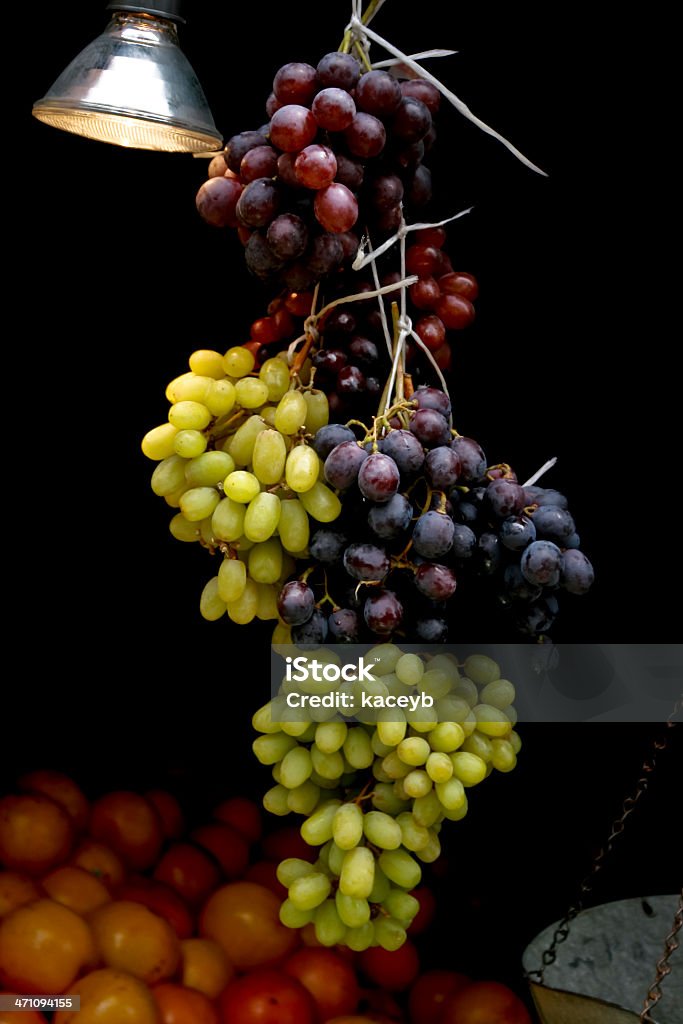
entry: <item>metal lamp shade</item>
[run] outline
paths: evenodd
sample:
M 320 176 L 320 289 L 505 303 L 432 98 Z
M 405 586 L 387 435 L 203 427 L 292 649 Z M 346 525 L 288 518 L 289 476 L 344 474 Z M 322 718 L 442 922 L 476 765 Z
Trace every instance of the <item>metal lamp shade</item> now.
M 543 984 L 532 983 L 530 989 L 543 1024 L 638 1024 L 645 996 L 654 979 L 655 965 L 662 955 L 665 937 L 670 929 L 678 901 L 674 896 L 655 896 L 650 898 L 624 900 L 598 906 L 580 913 L 572 923 L 568 939 L 557 948 L 557 960 L 545 970 Z M 653 1019 L 659 1024 L 680 1024 L 683 1019 L 683 958 L 677 953 L 671 957 L 671 972 L 662 986 L 662 999 L 653 1012 Z M 523 960 L 526 971 L 533 971 L 541 964 L 544 950 L 549 948 L 556 925 L 552 925 L 538 936 L 525 951 Z
M 36 118 L 57 128 L 98 140 L 128 147 L 175 152 L 200 152 L 219 148 L 222 142 L 200 84 L 191 66 L 179 48 L 176 27 L 171 21 L 145 14 L 117 12 L 103 33 L 80 53 L 59 77 L 44 98 L 34 104 L 33 113 Z

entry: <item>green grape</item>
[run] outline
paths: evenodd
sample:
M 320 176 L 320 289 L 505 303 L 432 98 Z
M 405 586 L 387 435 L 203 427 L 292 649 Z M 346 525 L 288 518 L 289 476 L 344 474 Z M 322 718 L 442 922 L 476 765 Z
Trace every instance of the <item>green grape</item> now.
M 441 847 L 438 835 L 433 829 L 429 829 L 429 840 L 426 846 L 415 852 L 417 856 L 423 863 L 433 863 L 441 856 Z
M 368 841 L 381 849 L 390 850 L 396 849 L 401 845 L 402 839 L 401 828 L 395 819 L 388 814 L 376 810 L 365 813 L 363 821 L 363 831 Z
M 522 746 L 522 742 L 521 738 L 517 732 L 514 730 L 510 732 L 509 740 L 516 755 L 520 752 Z
M 458 724 L 463 722 L 470 713 L 471 708 L 467 701 L 450 693 L 447 697 L 439 699 L 436 704 L 436 710 L 440 724 L 454 723 Z
M 311 750 L 311 755 L 314 769 L 316 773 L 324 779 L 335 781 L 339 779 L 344 773 L 344 766 L 343 759 L 339 751 L 331 753 L 325 753 L 321 751 L 314 745 Z
M 242 346 L 233 346 L 225 354 L 223 358 L 223 368 L 225 373 L 232 377 L 241 378 L 252 372 L 255 362 L 255 358 L 249 349 Z
M 401 682 L 408 686 L 417 686 L 422 678 L 424 671 L 424 664 L 422 660 L 418 655 L 408 653 L 400 656 L 397 662 L 394 670 L 396 675 Z
M 311 776 L 311 780 L 322 789 L 329 790 L 335 790 L 339 781 L 338 778 L 333 780 L 327 779 L 319 775 L 314 771 Z
M 497 663 L 492 659 L 484 655 L 470 655 L 466 660 L 464 664 L 464 670 L 467 677 L 479 686 L 484 686 L 496 680 L 500 679 L 500 669 Z
M 334 876 L 339 877 L 343 866 L 343 862 L 347 851 L 342 849 L 332 840 L 328 849 L 328 866 L 330 871 Z
M 170 457 L 175 453 L 175 440 L 177 432 L 176 428 L 170 423 L 165 423 L 147 432 L 142 439 L 141 446 L 144 455 L 154 461 L 160 461 Z
M 318 724 L 315 731 L 315 745 L 323 754 L 331 754 L 339 750 L 343 745 L 347 737 L 348 728 L 345 722 L 332 721 Z
M 254 409 L 259 407 L 268 401 L 268 386 L 260 380 L 250 377 L 245 378 L 238 380 L 235 386 L 236 398 L 237 403 L 243 408 L 248 409 Z
M 281 725 L 274 719 L 273 714 L 272 702 L 268 702 L 256 711 L 252 717 L 251 723 L 254 730 L 264 734 L 273 734 L 281 732 Z
M 268 812 L 278 816 L 285 816 L 290 813 L 287 803 L 288 790 L 284 787 L 278 784 L 270 789 L 264 794 L 263 801 L 263 806 Z
M 419 769 L 414 769 L 405 778 L 401 780 L 405 791 L 409 797 L 416 798 L 427 795 L 432 790 L 432 781 L 426 771 Z
M 422 872 L 420 867 L 407 851 L 399 849 L 394 851 L 384 851 L 379 857 L 379 866 L 390 881 L 404 889 L 412 890 L 420 883 Z
M 468 811 L 468 803 L 466 796 L 462 806 L 453 810 L 444 809 L 443 814 L 444 814 L 444 818 L 450 821 L 458 821 L 463 819 L 466 815 Z
M 393 784 L 393 790 L 396 796 L 399 800 L 406 801 L 412 800 L 408 793 L 407 793 L 403 784 L 403 779 L 397 779 Z
M 207 427 L 211 419 L 211 414 L 204 404 L 194 401 L 179 401 L 169 409 L 168 420 L 179 430 L 189 429 L 200 431 Z
M 337 811 L 333 823 L 333 840 L 341 850 L 350 850 L 357 846 L 363 835 L 363 813 L 358 805 L 351 803 L 344 803 Z
M 294 907 L 300 910 L 313 910 L 326 900 L 331 891 L 331 883 L 329 878 L 321 872 L 315 872 L 295 879 L 289 888 L 288 897 Z
M 518 716 L 516 708 L 512 704 L 505 709 L 505 712 L 510 722 L 513 727 L 517 724 Z
M 273 779 L 276 783 L 281 784 L 281 776 L 280 767 L 281 761 L 272 766 L 271 774 Z M 289 800 L 287 804 L 289 811 Z
M 431 708 L 418 706 L 415 710 L 409 709 L 408 725 L 416 732 L 421 733 L 429 733 L 439 724 L 436 715 L 435 707 Z
M 225 380 L 213 380 L 207 389 L 203 400 L 211 414 L 216 417 L 222 417 L 231 412 L 235 404 L 236 396 L 235 388 L 232 382 L 224 379 Z
M 479 704 L 472 709 L 476 720 L 478 730 L 490 738 L 499 738 L 506 737 L 509 733 L 511 728 L 511 724 L 510 720 L 504 711 L 491 705 Z
M 396 751 L 399 759 L 406 765 L 419 766 L 425 764 L 429 756 L 431 749 L 429 743 L 421 737 L 410 737 L 400 742 Z
M 259 379 L 268 387 L 268 400 L 271 402 L 279 402 L 282 397 L 287 393 L 290 383 L 290 377 L 287 365 L 277 358 L 270 358 L 263 363 L 259 371 Z
M 250 541 L 261 542 L 268 540 L 278 527 L 281 503 L 276 495 L 266 492 L 260 492 L 250 503 L 247 508 L 244 521 L 244 534 Z
M 275 428 L 283 434 L 294 435 L 305 423 L 307 408 L 306 403 L 301 392 L 293 390 L 283 395 L 278 404 L 275 416 Z
M 229 498 L 222 498 L 216 507 L 213 514 L 211 523 L 214 536 L 218 539 L 229 542 L 239 541 L 243 534 L 244 519 L 246 511 L 245 507 Z
M 369 897 L 373 887 L 375 870 L 375 858 L 371 850 L 366 847 L 356 847 L 345 854 L 339 881 L 339 889 L 344 895 L 364 899 Z
M 301 785 L 309 779 L 313 769 L 311 756 L 307 748 L 300 745 L 287 752 L 282 761 L 281 768 L 281 783 L 289 789 L 294 789 Z
M 384 767 L 383 760 L 376 759 L 372 767 L 372 772 L 374 779 L 381 783 L 386 783 L 392 781 L 392 776 L 388 774 Z
M 491 705 L 502 710 L 506 709 L 514 702 L 515 696 L 515 689 L 512 683 L 505 679 L 497 679 L 484 687 L 481 691 L 479 697 L 481 703 Z
M 418 825 L 428 828 L 435 824 L 442 814 L 443 808 L 436 791 L 433 790 L 423 797 L 415 799 L 413 803 L 412 812 L 414 818 Z
M 477 728 L 478 723 L 474 714 L 471 710 L 467 717 L 460 723 L 462 727 L 466 737 L 470 736 Z
M 233 500 L 243 504 L 247 504 L 253 500 L 261 491 L 261 486 L 256 476 L 249 472 L 242 470 L 235 470 L 225 477 L 223 484 L 223 488 L 225 495 Z
M 310 723 L 304 721 L 300 722 L 289 722 L 285 721 L 281 723 L 282 731 L 291 736 L 300 739 L 305 735 L 309 728 Z
M 393 918 L 402 923 L 410 924 L 420 910 L 420 904 L 418 900 L 402 889 L 392 889 L 383 903 L 383 907 L 389 914 Z
M 261 621 L 277 620 L 279 615 L 277 603 L 278 601 L 278 589 L 275 585 L 263 583 L 257 583 L 257 598 L 256 617 Z
M 394 750 L 394 745 L 389 745 L 385 744 L 380 740 L 378 730 L 373 730 L 370 742 L 373 753 L 378 757 L 382 759 Z
M 279 538 L 272 538 L 264 542 L 254 544 L 248 554 L 249 575 L 258 583 L 273 584 L 279 580 L 282 570 L 283 551 Z
M 326 425 L 329 421 L 329 403 L 325 393 L 318 390 L 311 390 L 303 393 L 307 408 L 305 422 L 305 428 L 308 433 L 314 435 L 321 427 Z
M 255 441 L 252 458 L 252 466 L 253 472 L 260 482 L 267 486 L 278 484 L 283 475 L 287 453 L 284 438 L 277 430 L 267 429 L 259 433 Z
M 288 806 L 290 810 L 298 814 L 307 816 L 313 813 L 319 802 L 321 792 L 320 788 L 309 779 L 299 786 L 290 790 L 288 801 Z
M 341 801 L 336 799 L 328 799 L 319 806 L 316 810 L 302 825 L 300 830 L 302 837 L 310 846 L 321 846 L 333 837 L 333 823 L 337 808 L 341 805 Z
M 359 770 L 367 768 L 373 763 L 374 757 L 369 736 L 363 728 L 357 726 L 355 727 L 350 727 L 343 745 L 343 752 L 344 756 L 350 765 L 355 769 Z
M 397 751 L 394 750 L 384 758 L 381 763 L 382 771 L 387 777 L 378 781 L 384 781 L 395 780 L 404 778 L 410 773 L 411 769 L 409 765 L 402 761 Z
M 337 495 L 318 480 L 309 490 L 302 494 L 300 499 L 306 510 L 311 517 L 322 523 L 333 522 L 341 513 L 341 503 Z
M 375 862 L 375 869 L 373 885 L 368 900 L 371 904 L 381 905 L 388 895 L 391 889 L 391 884 L 388 878 L 384 873 L 379 865 Z
M 197 350 L 191 354 L 189 361 L 190 368 L 195 374 L 212 378 L 220 379 L 224 376 L 223 357 L 220 353 L 213 350 Z
M 432 750 L 439 752 L 450 753 L 462 746 L 465 739 L 464 731 L 458 722 L 450 721 L 441 721 L 428 735 L 427 739 Z
M 282 760 L 288 752 L 297 746 L 295 739 L 279 731 L 275 734 L 267 734 L 257 737 L 252 744 L 252 749 L 258 761 L 265 765 L 272 765 Z
M 360 927 L 347 929 L 345 937 L 345 943 L 349 948 L 355 952 L 362 952 L 371 947 L 374 943 L 374 925 L 371 921 Z
M 451 683 L 457 682 L 459 675 L 459 671 L 457 663 L 451 656 L 444 654 L 439 654 L 430 659 L 429 664 L 429 670 L 437 670 L 446 674 Z
M 450 697 L 460 698 L 468 703 L 471 708 L 477 704 L 479 700 L 479 694 L 477 686 L 469 678 L 461 677 L 456 686 L 452 688 Z
M 330 899 L 325 901 L 315 912 L 314 923 L 316 939 L 325 947 L 331 947 L 343 943 L 346 931 L 346 927 L 339 917 L 336 907 L 335 901 Z
M 492 751 L 492 757 L 491 762 L 494 768 L 499 771 L 505 773 L 512 771 L 516 765 L 516 755 L 513 746 L 508 740 L 502 739 L 494 739 L 491 741 Z
M 399 745 L 404 739 L 407 727 L 405 718 L 399 708 L 392 713 L 393 721 L 388 721 L 378 720 L 375 734 L 382 745 L 390 749 Z M 383 681 L 386 683 L 386 676 Z
M 310 532 L 309 521 L 306 511 L 300 501 L 295 498 L 281 501 L 281 508 L 279 526 L 279 532 L 282 545 L 288 551 L 297 553 L 304 550 L 308 546 Z
M 451 777 L 453 773 L 453 764 L 448 754 L 441 752 L 434 752 L 429 755 L 426 764 L 426 771 L 432 781 L 436 783 L 446 783 Z
M 284 887 L 289 888 L 296 879 L 308 876 L 314 872 L 313 865 L 303 859 L 297 858 L 288 858 L 279 863 L 276 872 L 278 880 Z
M 204 519 L 212 515 L 221 499 L 219 493 L 216 489 L 208 487 L 200 487 L 187 490 L 180 499 L 180 506 L 182 513 L 187 520 L 194 522 Z
M 219 595 L 218 578 L 214 577 L 208 581 L 202 592 L 200 600 L 200 612 L 203 618 L 209 621 L 215 621 L 221 618 L 227 611 L 226 604 Z
M 225 557 L 219 569 L 218 576 L 218 587 L 220 596 L 227 604 L 238 600 L 245 591 L 247 579 L 247 569 L 245 563 L 237 559 Z
M 448 781 L 436 784 L 435 788 L 437 797 L 444 808 L 448 810 L 456 810 L 462 805 L 465 800 L 465 793 L 463 783 L 459 778 L 451 778 Z
M 180 488 L 164 496 L 164 500 L 171 508 L 180 508 L 180 500 L 189 488 L 184 483 Z
M 313 910 L 309 911 L 304 911 L 295 907 L 291 900 L 285 899 L 281 905 L 279 911 L 279 918 L 281 923 L 287 927 L 294 929 L 299 929 L 310 923 L 314 920 L 315 913 Z
M 462 751 L 477 755 L 483 760 L 488 763 L 492 760 L 493 752 L 492 741 L 477 729 L 469 736 L 464 741 L 461 747 Z
M 373 807 L 378 810 L 391 815 L 395 815 L 402 812 L 406 808 L 407 804 L 405 800 L 399 798 L 396 794 L 393 785 L 389 784 L 378 783 L 374 788 L 374 794 L 372 800 Z
M 445 696 L 450 692 L 451 686 L 451 680 L 447 674 L 439 670 L 430 668 L 423 675 L 418 685 L 420 692 L 432 697 L 435 701 Z
M 379 677 L 394 673 L 397 664 L 402 655 L 400 648 L 394 644 L 390 643 L 385 643 L 374 646 L 366 655 L 364 659 L 367 664 L 373 663 L 373 676 Z
M 363 899 L 347 896 L 338 889 L 335 896 L 335 902 L 338 914 L 344 925 L 351 928 L 361 927 L 370 921 L 370 906 L 367 899 Z
M 285 469 L 285 477 L 287 485 L 294 491 L 300 493 L 309 491 L 317 481 L 319 471 L 318 456 L 314 450 L 303 444 L 293 448 L 287 457 Z
M 407 938 L 406 932 L 399 921 L 397 921 L 390 917 L 385 917 L 379 916 L 374 923 L 374 931 L 375 939 L 380 946 L 384 949 L 391 952 L 398 950 L 405 942 Z
M 207 439 L 204 434 L 194 429 L 181 429 L 176 435 L 174 441 L 174 448 L 175 452 L 183 457 L 188 459 L 197 457 L 204 453 L 207 447 Z
M 225 452 L 215 450 L 206 452 L 186 463 L 184 469 L 186 482 L 190 487 L 203 486 L 215 486 L 224 480 L 226 476 L 234 470 L 234 463 L 230 455 Z
M 187 542 L 198 541 L 200 533 L 200 524 L 195 522 L 191 522 L 184 517 L 181 513 L 177 513 L 171 520 L 169 524 L 169 528 L 174 538 L 180 541 Z
M 257 436 L 267 429 L 266 423 L 258 415 L 252 415 L 238 428 L 230 440 L 229 453 L 237 466 L 245 466 L 251 463 Z
M 158 497 L 168 495 L 182 487 L 186 483 L 185 472 L 186 460 L 175 454 L 162 460 L 155 468 L 151 478 L 151 488 Z
M 401 840 L 403 845 L 406 849 L 414 852 L 426 847 L 429 841 L 429 832 L 427 828 L 417 823 L 412 813 L 408 812 L 402 812 L 396 820 L 401 832 Z
M 250 579 L 247 579 L 244 589 L 240 597 L 227 605 L 228 616 L 234 622 L 241 625 L 247 624 L 255 618 L 259 603 L 259 598 L 258 585 Z
M 166 398 L 173 403 L 184 401 L 193 401 L 204 403 L 209 390 L 214 381 L 213 377 L 198 375 L 193 372 L 188 372 L 172 380 L 166 390 Z
M 481 782 L 486 776 L 486 762 L 475 754 L 459 751 L 450 755 L 453 765 L 455 779 L 459 779 L 465 787 L 474 786 Z

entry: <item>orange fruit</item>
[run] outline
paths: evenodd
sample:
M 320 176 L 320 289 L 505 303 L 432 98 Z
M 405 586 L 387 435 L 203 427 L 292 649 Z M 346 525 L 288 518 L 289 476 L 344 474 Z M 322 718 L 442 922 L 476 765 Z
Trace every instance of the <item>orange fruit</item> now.
M 172 928 L 164 919 L 153 913 L 140 903 L 129 901 L 116 901 L 104 905 L 90 915 L 89 920 L 98 953 L 106 966 L 119 971 L 124 971 L 150 984 L 172 976 L 178 967 L 180 960 L 180 944 Z
M 39 794 L 10 795 L 0 799 L 0 863 L 11 870 L 23 871 L 31 875 L 43 874 L 67 858 L 73 842 L 73 827 L 70 819 L 62 807 L 49 798 Z
M 39 994 L 57 994 L 66 991 L 83 968 L 94 963 L 95 951 L 91 931 L 85 921 L 70 909 L 52 900 L 44 899 L 18 908 L 0 922 L 0 983 L 24 993 Z

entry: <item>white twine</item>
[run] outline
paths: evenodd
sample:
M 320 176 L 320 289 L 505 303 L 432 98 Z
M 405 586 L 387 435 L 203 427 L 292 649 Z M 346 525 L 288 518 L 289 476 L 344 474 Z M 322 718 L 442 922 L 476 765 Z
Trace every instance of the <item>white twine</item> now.
M 466 104 L 414 59 L 400 50 L 362 22 L 361 18 L 356 15 L 356 4 L 354 0 L 354 7 L 352 16 L 346 30 L 351 32 L 354 38 L 367 45 L 368 38 L 375 42 L 437 88 L 442 95 L 465 117 L 486 133 L 498 140 L 519 160 L 530 169 L 543 176 L 548 176 L 545 172 L 527 158 L 512 144 L 499 133 L 484 122 L 473 113 Z
M 388 325 L 385 307 L 380 297 L 378 297 L 378 307 L 383 330 L 384 337 L 390 360 L 393 359 L 392 337 Z M 380 289 L 380 284 L 376 262 L 372 261 L 371 267 L 375 289 Z M 364 238 L 370 248 L 370 252 L 372 252 L 372 243 L 369 235 L 366 231 Z
M 523 487 L 533 486 L 545 473 L 555 466 L 558 460 L 556 456 L 546 462 L 539 470 L 523 483 Z
M 404 238 L 406 234 L 415 231 L 443 226 L 464 216 L 473 210 L 473 205 L 454 215 L 433 223 L 419 222 L 408 224 L 403 221 L 394 235 L 385 241 L 381 246 L 367 254 L 365 253 L 364 244 L 365 239 L 362 240 L 352 266 L 354 270 L 362 269 L 387 251 L 398 241 Z
M 430 50 L 422 51 L 418 53 L 410 54 L 409 58 L 413 61 L 457 55 L 458 51 L 445 49 L 432 49 Z M 376 62 L 373 62 L 373 69 L 391 68 L 404 63 L 400 58 L 393 57 L 388 59 Z

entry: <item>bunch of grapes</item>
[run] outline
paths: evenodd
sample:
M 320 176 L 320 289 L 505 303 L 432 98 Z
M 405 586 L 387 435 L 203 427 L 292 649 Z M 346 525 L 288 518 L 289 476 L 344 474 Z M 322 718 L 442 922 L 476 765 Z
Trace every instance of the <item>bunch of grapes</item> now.
M 329 421 L 326 395 L 317 389 L 292 386 L 286 358 L 268 358 L 254 376 L 254 356 L 247 348 L 235 346 L 224 354 L 203 349 L 190 356 L 190 371 L 170 382 L 166 393 L 170 403 L 167 422 L 147 432 L 141 445 L 145 455 L 158 463 L 151 478 L 152 490 L 179 512 L 170 521 L 170 531 L 179 541 L 196 542 L 223 557 L 218 573 L 205 585 L 199 607 L 204 618 L 214 621 L 226 614 L 235 622 L 243 625 L 255 619 L 278 619 L 277 600 L 280 585 L 295 571 L 295 559 L 306 553 L 310 532 L 309 519 L 328 524 L 338 517 L 341 507 L 337 494 L 322 480 L 322 461 L 306 440 Z
M 520 485 L 509 466 L 489 467 L 477 441 L 456 434 L 449 426 L 450 401 L 443 391 L 425 386 L 404 404 L 405 428 L 399 422 L 378 437 L 357 440 L 352 428 L 332 423 L 318 430 L 312 445 L 324 461 L 325 481 L 342 495 L 342 515 L 332 527 L 318 528 L 309 539 L 309 557 L 326 568 L 323 600 L 316 601 L 313 579 L 288 581 L 279 595 L 278 610 L 295 643 L 352 642 L 397 634 L 428 642 L 446 641 L 450 622 L 460 621 L 453 604 L 457 590 L 466 602 L 473 580 L 492 577 L 495 586 L 488 588 L 512 614 L 517 628 L 530 636 L 545 635 L 552 625 L 558 610 L 556 591 L 561 588 L 573 594 L 586 594 L 593 581 L 593 567 L 579 548 L 580 542 L 564 496 L 550 489 Z
M 212 160 L 208 178 L 197 194 L 197 209 L 205 221 L 214 226 L 238 228 L 250 272 L 265 280 L 276 278 L 292 290 L 303 290 L 353 259 L 359 246 L 358 223 L 383 236 L 394 232 L 401 222 L 402 210 L 423 207 L 431 197 L 431 173 L 421 161 L 436 137 L 431 118 L 438 110 L 441 95 L 435 87 L 421 79 L 400 81 L 382 69 L 361 73 L 361 63 L 349 53 L 333 52 L 324 56 L 316 67 L 300 62 L 287 63 L 277 71 L 266 107 L 269 123 L 258 130 L 243 132 L 229 140 L 225 152 Z
M 344 944 L 357 951 L 376 944 L 393 951 L 406 941 L 406 931 L 420 906 L 410 893 L 421 881 L 421 863 L 432 863 L 440 854 L 439 831 L 444 820 L 460 821 L 468 811 L 467 790 L 483 781 L 493 771 L 513 771 L 521 743 L 515 730 L 514 686 L 502 677 L 498 664 L 486 656 L 472 655 L 464 662 L 462 676 L 454 656 L 439 654 L 427 659 L 389 643 L 373 648 L 364 658 L 372 667 L 372 679 L 355 685 L 375 696 L 422 694 L 433 698 L 433 708 L 406 712 L 346 711 L 359 721 L 347 720 L 333 709 L 316 708 L 314 721 L 280 721 L 281 695 L 255 713 L 252 725 L 261 734 L 252 745 L 259 762 L 271 766 L 275 785 L 264 795 L 264 807 L 275 815 L 299 814 L 305 817 L 300 834 L 309 845 L 320 848 L 316 863 L 291 858 L 279 864 L 278 877 L 289 891 L 280 913 L 283 924 L 296 929 L 313 923 L 318 941 L 324 945 Z M 319 663 L 335 659 L 333 652 L 316 650 L 315 657 Z M 316 685 L 316 694 L 331 693 L 337 684 Z

